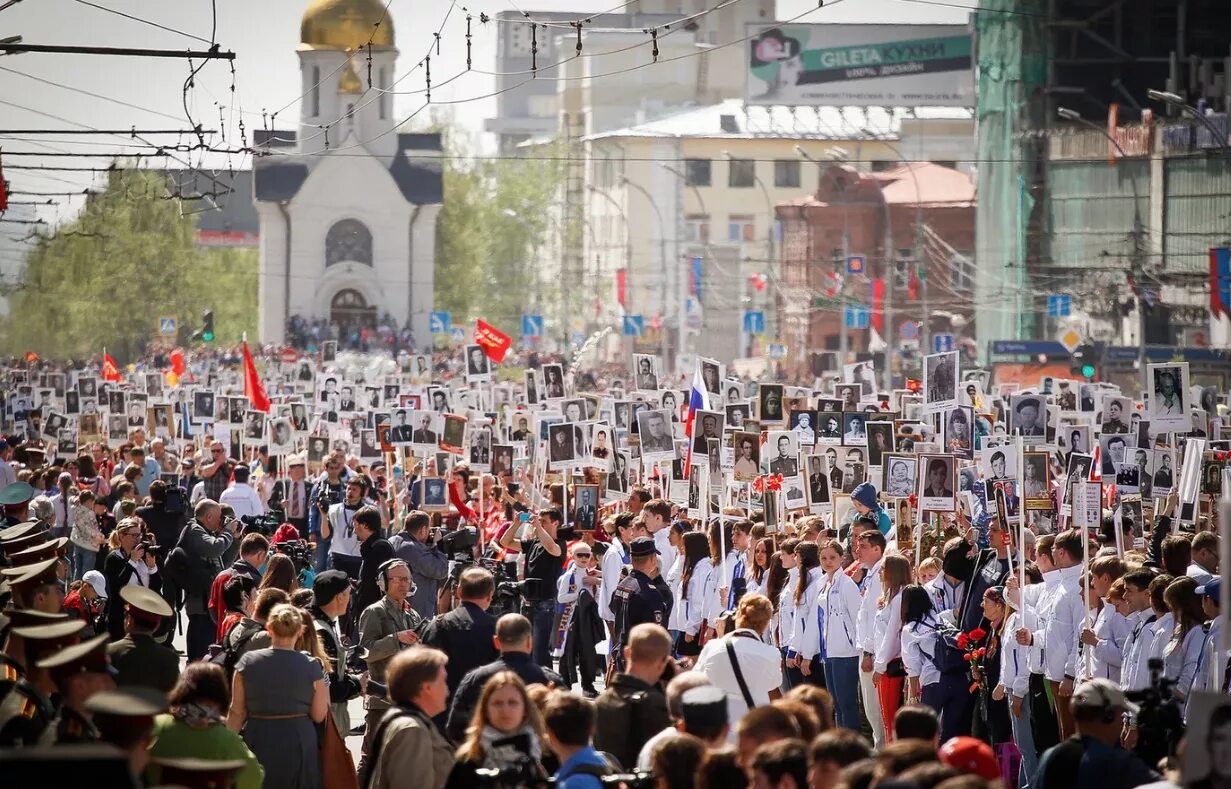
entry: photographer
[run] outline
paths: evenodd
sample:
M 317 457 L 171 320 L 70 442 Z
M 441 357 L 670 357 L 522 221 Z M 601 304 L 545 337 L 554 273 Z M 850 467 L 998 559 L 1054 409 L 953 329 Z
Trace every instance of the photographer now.
M 314 559 L 315 568 L 318 573 L 328 569 L 331 539 L 323 534 L 322 528 L 328 511 L 331 506 L 344 500 L 342 475 L 344 468 L 343 461 L 335 456 L 329 456 L 324 462 L 324 475 L 316 482 L 309 497 L 308 523 L 309 535 L 315 535 L 317 544 L 316 555 Z
M 1081 786 L 1095 789 L 1102 787 L 1128 789 L 1155 781 L 1159 778 L 1137 755 L 1121 747 L 1120 743 L 1124 725 L 1124 713 L 1137 714 L 1138 706 L 1128 701 L 1121 689 L 1109 680 L 1098 678 L 1085 683 L 1078 687 L 1070 698 L 1070 710 L 1077 733 L 1042 755 L 1036 780 L 1030 784 L 1037 789 L 1053 789 L 1060 786 Z
M 194 508 L 194 518 L 180 536 L 176 549 L 181 549 L 193 566 L 190 575 L 203 580 L 207 575 L 210 581 L 203 584 L 191 583 L 183 585 L 184 607 L 188 615 L 186 650 L 188 661 L 192 662 L 205 655 L 216 634 L 215 626 L 208 609 L 208 598 L 212 581 L 237 555 L 239 547 L 237 539 L 240 524 L 236 519 L 224 522 L 222 509 L 218 503 L 209 499 L 202 499 Z
M 155 543 L 161 546 L 173 546 L 183 528 L 186 517 L 183 494 L 177 489 L 172 490 L 166 481 L 159 479 L 152 481 L 149 490 L 150 503 L 137 509 L 135 515 L 143 521 L 153 536 Z M 156 557 L 159 563 L 164 557 Z M 169 502 L 172 497 L 175 501 Z
M 425 619 L 430 619 L 436 615 L 439 588 L 448 574 L 448 559 L 437 546 L 431 535 L 431 518 L 427 513 L 417 510 L 406 514 L 404 530 L 390 540 L 396 557 L 406 562 L 410 567 L 415 588 L 410 599 L 411 607 Z
M 507 549 L 514 547 L 513 542 L 528 524 L 532 530 L 528 538 L 518 540 L 518 546 L 525 557 L 525 578 L 523 588 L 523 602 L 533 626 L 533 654 L 535 662 L 547 668 L 552 666 L 551 648 L 554 632 L 554 619 L 558 578 L 562 573 L 567 542 L 557 535 L 563 521 L 559 509 L 549 508 L 542 511 L 521 528 L 509 528 L 500 539 L 501 546 Z
M 154 554 L 147 552 L 148 543 L 142 539 L 142 524 L 137 518 L 122 520 L 111 533 L 109 544 L 112 549 L 104 561 L 103 572 L 109 594 L 107 605 L 108 629 L 111 641 L 116 641 L 124 637 L 125 603 L 119 591 L 128 585 L 137 585 L 157 591 L 161 590 L 161 579 L 158 575 Z M 201 652 L 208 646 L 208 639 Z
M 344 500 L 329 507 L 326 517 L 321 524 L 321 536 L 330 542 L 330 568 L 344 572 L 350 579 L 358 579 L 362 559 L 359 550 L 359 539 L 355 532 L 354 518 L 367 504 L 365 497 L 368 488 L 366 477 L 354 476 L 346 483 Z

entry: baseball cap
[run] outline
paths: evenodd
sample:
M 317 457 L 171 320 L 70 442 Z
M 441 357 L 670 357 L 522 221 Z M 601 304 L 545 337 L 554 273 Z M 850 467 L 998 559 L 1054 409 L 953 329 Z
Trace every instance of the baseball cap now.
M 1198 587 L 1196 590 L 1197 595 L 1211 598 L 1217 601 L 1220 599 L 1221 577 L 1214 577 L 1203 585 Z
M 1070 708 L 1080 707 L 1090 710 L 1119 710 L 1135 714 L 1140 710 L 1137 705 L 1129 701 L 1118 684 L 1102 678 L 1098 678 L 1086 682 L 1077 687 L 1070 700 Z
M 106 580 L 104 575 L 100 572 L 96 570 L 89 570 L 83 576 L 83 580 L 91 586 L 97 595 L 104 598 L 108 597 Z
M 938 757 L 942 763 L 965 773 L 976 775 L 986 780 L 992 780 L 1000 778 L 1000 768 L 991 746 L 979 739 L 967 736 L 958 736 L 947 741 L 939 748 Z

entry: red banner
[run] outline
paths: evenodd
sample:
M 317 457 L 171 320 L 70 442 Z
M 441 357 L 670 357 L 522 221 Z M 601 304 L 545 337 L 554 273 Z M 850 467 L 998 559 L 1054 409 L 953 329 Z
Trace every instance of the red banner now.
M 254 410 L 267 413 L 270 409 L 270 401 L 264 391 L 246 340 L 243 343 L 244 377 L 244 391 Z
M 623 307 L 627 307 L 627 269 L 621 268 L 616 271 L 617 302 Z
M 102 375 L 104 380 L 110 382 L 119 382 L 123 380 L 117 364 L 113 357 L 112 357 L 104 351 L 102 369 Z
M 488 357 L 493 361 L 498 363 L 503 360 L 511 344 L 511 337 L 481 319 L 477 319 L 474 335 L 474 342 L 481 346 Z

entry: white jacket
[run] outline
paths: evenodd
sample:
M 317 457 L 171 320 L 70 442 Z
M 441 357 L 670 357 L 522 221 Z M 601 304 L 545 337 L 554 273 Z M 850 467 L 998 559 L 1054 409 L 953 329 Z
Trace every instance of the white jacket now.
M 1099 642 L 1093 647 L 1079 643 L 1078 670 L 1083 677 L 1108 679 L 1117 684 L 1121 681 L 1125 642 L 1130 632 L 1128 619 L 1118 613 L 1112 605 L 1104 601 L 1091 626 Z M 1087 662 L 1091 671 L 1087 672 Z
M 1013 634 L 1021 627 L 1021 616 L 1019 612 L 1013 611 L 1007 619 L 1001 641 L 1000 664 L 1000 683 L 1015 697 L 1024 699 L 1028 694 L 1030 672 L 1028 662 L 1031 648 L 1018 644 Z
M 1206 632 L 1191 686 L 1186 696 L 1185 711 L 1186 721 L 1188 714 L 1188 705 L 1196 693 L 1220 690 L 1215 683 L 1215 666 L 1221 661 L 1225 667 L 1226 655 L 1218 656 L 1217 651 L 1222 618 L 1217 616 L 1210 624 Z
M 697 635 L 711 608 L 707 593 L 712 587 L 712 576 L 714 572 L 710 558 L 701 558 L 694 567 L 686 589 L 687 595 L 685 599 L 683 585 L 677 599 L 677 604 L 681 611 L 680 629 L 686 634 Z
M 808 571 L 807 584 L 803 596 L 797 604 L 794 620 L 794 626 L 790 642 L 792 650 L 803 660 L 810 660 L 820 652 L 819 635 L 818 603 L 823 585 L 823 571 L 817 566 Z
M 1086 609 L 1080 586 L 1082 566 L 1076 565 L 1058 571 L 1061 577 L 1051 613 L 1044 625 L 1044 674 L 1049 681 L 1060 683 L 1067 677 L 1077 678 L 1077 671 L 1074 644 L 1078 643 Z
M 939 683 L 941 674 L 936 667 L 931 654 L 937 648 L 935 636 L 937 628 L 936 618 L 930 613 L 920 622 L 910 622 L 901 628 L 901 658 L 908 677 L 919 679 L 921 687 Z
M 1044 583 L 1027 585 L 1022 592 L 1023 605 L 1018 607 L 1022 613 L 1019 617 L 1020 627 L 1030 628 L 1033 641 L 1028 652 L 1028 673 L 1044 674 L 1044 628 L 1049 619 L 1061 578 L 1058 569 L 1043 574 Z
M 793 567 L 788 570 L 787 579 L 779 595 L 778 608 L 778 645 L 789 649 L 793 633 L 796 610 L 794 595 L 799 573 L 799 567 Z
M 1120 685 L 1127 691 L 1144 689 L 1148 684 L 1149 678 L 1147 663 L 1151 642 L 1153 637 L 1152 622 L 1148 621 L 1153 614 L 1152 609 L 1148 608 L 1132 614 L 1127 618 L 1128 633 L 1125 638 Z
M 880 571 L 884 558 L 869 568 L 862 593 L 862 600 L 857 621 L 857 630 L 856 634 L 857 644 L 862 652 L 869 654 L 875 654 L 877 643 L 874 630 L 874 622 L 878 608 L 878 601 L 883 590 L 880 578 Z
M 1176 681 L 1175 695 L 1182 700 L 1186 699 L 1196 674 L 1197 665 L 1205 640 L 1205 634 L 1201 626 L 1193 626 L 1185 634 L 1180 642 L 1169 640 L 1164 646 L 1165 677 Z
M 902 633 L 901 614 L 902 593 L 900 589 L 893 599 L 877 610 L 874 620 L 876 647 L 874 661 L 874 672 L 885 674 L 888 663 L 901 656 L 901 637 Z
M 823 610 L 825 643 L 824 656 L 828 658 L 846 658 L 859 656 L 859 650 L 856 636 L 858 618 L 862 603 L 857 584 L 839 568 L 830 579 L 822 578 L 824 585 L 817 606 Z
M 626 549 L 618 538 L 612 537 L 609 548 L 603 556 L 601 561 L 602 579 L 597 600 L 599 614 L 602 619 L 609 622 L 614 622 L 614 615 L 610 607 L 611 597 L 622 579 L 625 565 L 624 558 L 626 554 Z

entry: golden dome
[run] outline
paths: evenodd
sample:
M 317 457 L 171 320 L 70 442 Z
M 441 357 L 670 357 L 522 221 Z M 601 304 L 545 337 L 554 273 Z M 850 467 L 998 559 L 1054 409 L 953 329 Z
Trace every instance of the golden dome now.
M 314 49 L 359 50 L 366 48 L 369 42 L 375 48 L 392 48 L 394 44 L 394 33 L 391 15 L 386 13 L 385 5 L 379 0 L 314 0 L 305 12 L 301 24 L 301 43 L 306 47 Z

